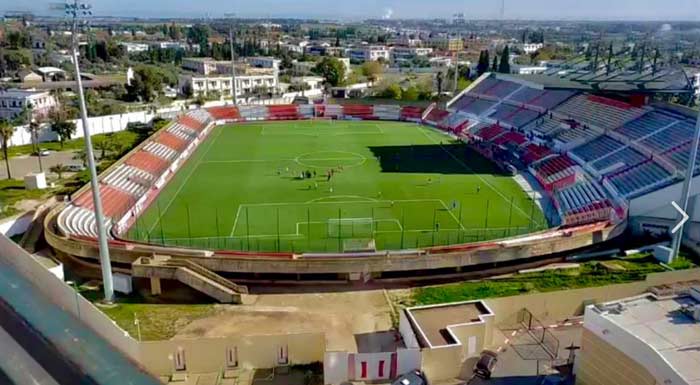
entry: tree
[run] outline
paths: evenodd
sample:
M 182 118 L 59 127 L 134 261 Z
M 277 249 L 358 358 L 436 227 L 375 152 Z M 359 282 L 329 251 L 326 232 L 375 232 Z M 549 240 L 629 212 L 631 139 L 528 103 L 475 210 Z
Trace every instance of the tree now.
M 39 146 L 39 132 L 41 128 L 42 121 L 34 119 L 27 125 L 27 130 L 30 134 L 32 145 L 33 152 L 37 153 L 37 158 L 40 172 L 43 172 L 43 166 L 41 158 L 42 158 L 41 152 Z
M 490 63 L 489 52 L 488 50 L 485 50 L 481 51 L 477 67 L 477 71 L 479 77 L 480 76 L 488 71 Z
M 498 56 L 494 56 L 492 65 L 491 70 L 491 72 L 497 72 L 499 67 L 498 60 Z
M 417 87 L 415 86 L 409 86 L 402 94 L 402 100 L 409 101 L 417 101 L 419 98 L 419 91 Z
M 376 82 L 383 72 L 384 68 L 380 62 L 376 61 L 370 61 L 364 63 L 361 68 L 363 76 L 367 77 L 370 82 Z
M 443 77 L 443 72 L 441 71 L 439 71 L 436 76 L 436 80 L 437 84 L 438 95 L 440 95 L 442 94 L 444 78 Z
M 11 172 L 9 161 L 8 148 L 9 142 L 13 135 L 15 130 L 15 128 L 9 120 L 4 119 L 0 119 L 0 139 L 2 147 L 3 154 L 5 161 L 7 173 L 7 179 L 12 179 Z
M 106 152 L 111 148 L 112 144 L 110 140 L 110 137 L 104 136 L 95 136 L 93 139 L 94 147 L 98 150 L 100 151 L 100 159 L 104 159 L 106 155 Z
M 501 59 L 500 64 L 498 68 L 498 73 L 510 74 L 510 54 L 509 47 L 506 45 L 503 50 L 501 54 Z
M 60 147 L 63 148 L 65 141 L 70 139 L 76 132 L 76 126 L 74 122 L 66 120 L 64 114 L 57 110 L 54 110 L 51 115 L 51 131 L 56 133 L 59 139 Z
M 62 179 L 63 174 L 69 171 L 68 167 L 62 164 L 63 163 L 59 163 L 55 165 L 50 167 L 49 170 L 51 172 L 57 174 L 58 178 Z
M 83 167 L 87 167 L 87 152 L 84 150 L 78 150 L 74 155 L 72 159 L 80 161 L 83 166 Z
M 173 85 L 177 83 L 177 77 L 170 71 L 154 65 L 140 65 L 134 71 L 134 77 L 130 86 L 127 86 L 127 94 L 131 100 L 140 100 L 146 102 L 152 102 L 162 89 L 164 85 Z
M 401 88 L 398 84 L 390 84 L 390 85 L 386 87 L 380 96 L 384 97 L 385 98 L 397 100 L 401 100 L 403 92 Z
M 330 57 L 326 57 L 322 60 L 315 66 L 314 71 L 316 73 L 323 77 L 328 85 L 335 87 L 343 84 L 345 79 L 345 66 L 342 62 L 335 58 Z

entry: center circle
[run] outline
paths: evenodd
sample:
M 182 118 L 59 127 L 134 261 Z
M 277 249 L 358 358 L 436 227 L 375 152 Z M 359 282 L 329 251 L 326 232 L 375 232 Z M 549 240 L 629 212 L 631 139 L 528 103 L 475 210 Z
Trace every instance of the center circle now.
M 345 168 L 356 167 L 363 165 L 367 161 L 366 157 L 358 153 L 343 151 L 320 151 L 301 154 L 295 158 L 295 162 L 304 167 L 317 168 L 330 168 L 340 166 Z

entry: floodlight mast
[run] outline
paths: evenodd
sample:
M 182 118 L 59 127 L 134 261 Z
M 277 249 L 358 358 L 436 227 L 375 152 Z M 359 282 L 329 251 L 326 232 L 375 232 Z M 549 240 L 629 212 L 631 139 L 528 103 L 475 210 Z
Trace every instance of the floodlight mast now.
M 688 162 L 686 173 L 679 204 L 683 212 L 687 212 L 691 185 L 696 165 L 696 159 L 698 152 L 698 146 L 700 143 L 700 113 L 696 118 L 696 122 L 690 155 Z M 685 226 L 681 225 L 680 229 L 675 233 L 672 242 L 672 247 L 671 262 L 677 258 L 679 253 Z M 681 220 L 683 215 L 679 213 L 678 219 Z
M 236 76 L 235 61 L 234 47 L 233 34 L 233 17 L 235 17 L 235 13 L 228 13 L 224 15 L 226 18 L 230 18 L 229 31 L 229 37 L 231 56 L 231 65 L 232 87 L 232 100 L 234 105 L 238 105 L 237 96 Z
M 85 22 L 85 18 L 92 15 L 92 6 L 84 0 L 68 0 L 64 5 L 65 15 L 71 20 L 71 51 L 74 67 L 74 75 L 76 79 L 84 137 L 86 154 L 90 178 L 95 216 L 98 234 L 100 263 L 102 272 L 104 295 L 104 302 L 111 304 L 114 300 L 113 281 L 106 229 L 94 156 L 89 127 L 86 105 L 79 64 L 79 42 L 78 35 L 81 27 Z

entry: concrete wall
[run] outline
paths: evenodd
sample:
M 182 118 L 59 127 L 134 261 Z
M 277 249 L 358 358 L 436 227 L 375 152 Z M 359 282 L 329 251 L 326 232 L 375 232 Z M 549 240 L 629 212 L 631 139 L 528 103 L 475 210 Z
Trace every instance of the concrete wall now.
M 117 132 L 125 130 L 128 124 L 133 122 L 144 123 L 150 122 L 156 116 L 165 116 L 174 115 L 181 111 L 181 107 L 170 107 L 157 110 L 157 115 L 150 111 L 139 111 L 113 115 L 90 117 L 88 118 L 91 135 L 110 133 Z M 24 145 L 32 142 L 30 133 L 27 130 L 27 126 L 17 126 L 13 135 L 9 143 L 10 146 Z M 42 142 L 58 140 L 58 136 L 50 129 L 50 125 L 46 124 L 41 128 L 39 135 L 39 141 Z M 83 138 L 82 119 L 76 119 L 72 121 L 76 124 L 76 132 L 72 138 Z
M 45 296 L 84 323 L 99 335 L 134 361 L 139 362 L 139 347 L 138 343 L 93 305 L 82 297 L 76 294 L 75 290 L 60 280 L 16 244 L 7 238 L 0 235 L 0 263 L 11 265 L 26 278 L 32 282 L 37 283 L 37 287 Z
M 141 343 L 141 363 L 152 372 L 161 375 L 168 375 L 175 372 L 174 358 L 178 351 L 184 352 L 186 371 L 194 373 L 208 373 L 219 372 L 227 367 L 226 357 L 227 349 L 236 349 L 237 353 L 238 367 L 247 368 L 270 368 L 283 365 L 277 362 L 278 349 L 286 349 L 288 356 L 288 365 L 305 364 L 324 361 L 325 337 L 323 333 L 284 334 L 281 330 L 279 335 L 269 335 L 173 340 L 145 342 Z
M 624 384 L 626 379 L 634 379 L 629 383 L 634 385 L 655 384 L 683 384 L 687 383 L 659 352 L 634 335 L 631 331 L 620 326 L 612 320 L 601 315 L 592 306 L 587 308 L 584 321 L 588 339 L 593 345 L 590 350 L 585 340 L 582 346 L 583 356 L 578 358 L 577 373 L 583 373 L 583 383 L 597 383 L 592 380 L 594 376 L 601 385 L 613 385 Z M 608 367 L 600 364 L 601 358 L 610 363 L 620 362 L 624 365 Z M 599 370 L 608 371 L 607 378 L 600 375 Z M 599 353 L 603 356 L 595 356 Z M 598 338 L 593 339 L 592 335 Z
M 459 377 L 462 370 L 463 361 L 467 358 L 462 355 L 462 347 L 458 345 L 453 345 L 449 346 L 422 350 L 422 369 L 428 380 L 431 383 L 443 380 L 453 379 Z
M 438 269 L 511 261 L 553 254 L 581 248 L 616 237 L 624 231 L 625 224 L 612 227 L 599 225 L 585 227 L 578 231 L 560 230 L 498 241 L 469 245 L 462 247 L 432 249 L 429 253 L 415 252 L 378 253 L 367 256 L 351 256 L 335 255 L 292 258 L 291 254 L 287 257 L 271 257 L 262 255 L 238 256 L 230 254 L 206 256 L 204 251 L 178 248 L 171 248 L 137 244 L 119 248 L 113 246 L 111 253 L 112 261 L 130 264 L 138 257 L 155 253 L 177 257 L 188 257 L 204 267 L 216 272 L 259 273 L 286 273 L 290 274 L 319 273 L 362 273 L 368 270 L 372 272 Z M 96 259 L 99 254 L 95 241 L 68 239 L 57 235 L 55 227 L 51 225 L 60 210 L 58 208 L 47 216 L 46 239 L 53 248 L 78 257 Z
M 658 384 L 653 376 L 642 366 L 611 345 L 604 341 L 588 330 L 584 329 L 582 337 L 582 344 L 586 348 L 578 353 L 576 363 L 576 385 L 653 385 Z
M 644 281 L 622 284 L 552 292 L 489 299 L 484 300 L 495 314 L 494 323 L 501 324 L 512 321 L 516 313 L 523 308 L 527 308 L 535 317 L 543 321 L 557 322 L 584 314 L 584 305 L 592 303 L 600 303 L 633 296 L 646 292 L 649 287 L 678 282 L 696 280 L 700 278 L 700 268 L 686 270 L 672 271 L 649 274 Z
M 32 222 L 33 216 L 33 211 L 32 213 L 28 213 L 3 220 L 0 224 L 0 233 L 8 237 L 9 237 L 26 232 Z

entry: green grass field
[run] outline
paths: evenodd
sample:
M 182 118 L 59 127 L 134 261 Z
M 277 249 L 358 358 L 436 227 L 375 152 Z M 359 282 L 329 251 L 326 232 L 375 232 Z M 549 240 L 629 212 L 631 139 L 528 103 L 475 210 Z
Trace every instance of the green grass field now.
M 470 242 L 504 237 L 531 232 L 547 226 L 540 209 L 510 176 L 501 174 L 493 164 L 467 147 L 430 128 L 407 123 L 362 121 L 292 121 L 242 124 L 216 127 L 149 208 L 129 230 L 129 238 L 170 245 L 253 251 L 329 252 L 363 249 L 374 240 L 377 249 L 401 249 Z M 317 175 L 310 178 L 299 178 L 305 170 Z M 329 169 L 336 169 L 329 182 L 327 175 Z

